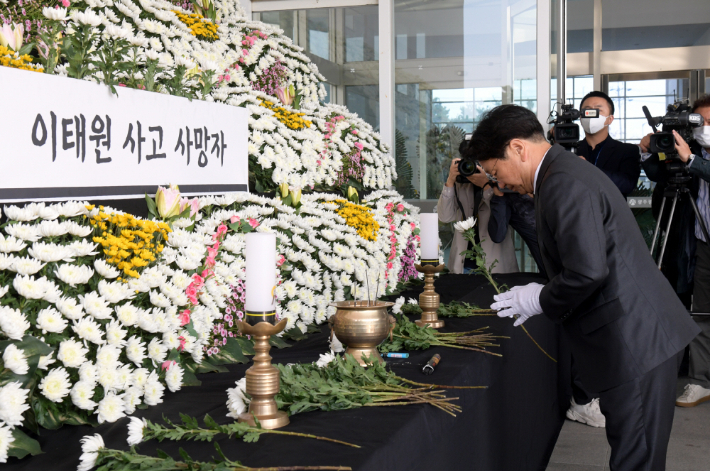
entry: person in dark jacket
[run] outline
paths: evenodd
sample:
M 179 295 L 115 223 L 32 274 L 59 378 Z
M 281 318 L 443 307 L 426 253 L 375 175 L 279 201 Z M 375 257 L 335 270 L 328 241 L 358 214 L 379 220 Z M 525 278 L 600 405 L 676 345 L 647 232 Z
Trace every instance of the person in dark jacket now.
M 640 173 L 640 155 L 639 146 L 618 141 L 609 136 L 609 125 L 613 122 L 615 109 L 613 101 L 604 92 L 592 91 L 583 98 L 580 104 L 580 111 L 594 109 L 599 110 L 599 118 L 581 118 L 580 122 L 585 132 L 585 138 L 578 143 L 576 153 L 598 168 L 609 177 L 624 197 L 628 196 L 637 186 Z
M 531 283 L 494 296 L 496 302 L 490 307 L 498 311 L 498 317 L 516 317 L 514 325 L 520 325 L 530 317 L 544 313 L 546 318 L 561 325 L 563 337 L 569 344 L 585 387 L 599 394 L 601 409 L 606 419 L 607 438 L 611 446 L 610 469 L 614 471 L 660 471 L 665 469 L 667 448 L 673 421 L 677 375 L 683 349 L 700 332 L 664 276 L 657 270 L 635 220 L 625 200 L 607 176 L 598 169 L 591 169 L 577 157 L 558 145 L 550 146 L 545 140 L 542 127 L 533 112 L 517 105 L 502 105 L 486 113 L 473 134 L 470 145 L 485 171 L 498 181 L 499 186 L 513 189 L 522 194 L 534 193 L 538 242 L 549 281 L 545 285 Z

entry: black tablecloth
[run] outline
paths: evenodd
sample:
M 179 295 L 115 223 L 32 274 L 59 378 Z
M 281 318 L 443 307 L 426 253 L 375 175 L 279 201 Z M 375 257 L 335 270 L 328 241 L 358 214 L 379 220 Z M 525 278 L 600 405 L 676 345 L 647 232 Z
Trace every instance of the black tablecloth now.
M 227 457 L 250 466 L 342 465 L 358 470 L 544 470 L 554 447 L 569 401 L 569 353 L 560 343 L 559 328 L 542 316 L 537 316 L 524 323 L 531 334 L 559 363 L 554 363 L 539 350 L 520 328 L 513 328 L 511 320 L 491 317 L 446 320 L 445 331 L 464 331 L 488 325 L 495 334 L 508 336 L 495 351 L 503 354 L 502 358 L 481 353 L 441 347 L 412 352 L 408 359 L 391 359 L 387 362 L 397 374 L 416 381 L 452 385 L 487 385 L 488 389 L 450 390 L 449 395 L 457 396 L 463 411 L 454 418 L 431 406 L 367 407 L 345 411 L 304 413 L 294 416 L 285 430 L 316 434 L 362 445 L 361 449 L 296 437 L 262 436 L 257 444 L 248 444 L 236 439 L 221 438 L 218 442 Z M 88 426 L 66 426 L 56 431 L 42 431 L 39 440 L 45 454 L 20 460 L 12 458 L 2 469 L 76 469 L 81 452 L 79 440 L 86 434 L 100 433 L 108 447 L 127 449 L 127 418 L 114 423 L 92 428 Z M 135 413 L 159 423 L 163 415 L 177 421 L 181 412 L 200 418 L 207 412 L 220 423 L 227 423 L 226 390 L 241 378 L 249 365 L 229 366 L 230 373 L 200 375 L 202 386 L 185 388 L 174 394 L 168 393 L 163 404 Z M 463 300 L 486 306 L 492 301 L 493 290 L 481 276 L 443 275 L 435 282 L 442 301 Z M 312 335 L 289 348 L 271 351 L 274 363 L 312 362 L 327 350 L 327 329 Z M 139 445 L 140 453 L 154 455 L 157 447 L 179 459 L 178 448 L 183 446 L 195 460 L 207 460 L 216 455 L 213 444 L 203 442 L 152 442 Z M 498 280 L 511 286 L 538 280 L 536 274 L 497 275 Z M 425 377 L 420 368 L 436 352 L 443 357 L 434 374 Z M 418 296 L 415 289 L 403 295 Z

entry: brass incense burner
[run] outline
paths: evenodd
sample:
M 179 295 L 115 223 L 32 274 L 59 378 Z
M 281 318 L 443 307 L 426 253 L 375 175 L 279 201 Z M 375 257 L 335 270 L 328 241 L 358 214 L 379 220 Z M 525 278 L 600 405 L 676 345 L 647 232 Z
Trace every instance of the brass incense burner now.
M 276 325 L 263 321 L 251 325 L 247 322 L 237 321 L 238 328 L 242 334 L 254 336 L 255 342 L 254 347 L 255 353 L 253 360 L 254 364 L 246 372 L 246 391 L 252 398 L 248 411 L 240 415 L 239 422 L 246 422 L 255 427 L 254 414 L 264 429 L 276 429 L 287 425 L 290 421 L 286 412 L 278 410 L 274 397 L 280 391 L 280 374 L 278 369 L 271 365 L 270 346 L 269 341 L 270 337 L 282 331 L 287 324 L 287 320 L 283 319 Z
M 419 297 L 419 305 L 422 310 L 421 319 L 414 322 L 421 327 L 427 325 L 435 329 L 439 329 L 445 325 L 443 320 L 438 319 L 437 310 L 440 304 L 440 296 L 436 292 L 434 286 L 434 275 L 443 271 L 446 265 L 442 264 L 435 265 L 430 264 L 423 260 L 421 265 L 415 265 L 416 270 L 425 275 L 425 283 L 424 290 Z
M 347 348 L 345 353 L 353 356 L 362 366 L 366 366 L 363 356 L 376 358 L 381 363 L 385 363 L 376 348 L 392 331 L 394 326 L 391 322 L 387 309 L 395 303 L 380 301 L 363 301 L 342 301 L 329 304 L 337 308 L 336 314 L 330 320 L 333 331 L 337 337 Z

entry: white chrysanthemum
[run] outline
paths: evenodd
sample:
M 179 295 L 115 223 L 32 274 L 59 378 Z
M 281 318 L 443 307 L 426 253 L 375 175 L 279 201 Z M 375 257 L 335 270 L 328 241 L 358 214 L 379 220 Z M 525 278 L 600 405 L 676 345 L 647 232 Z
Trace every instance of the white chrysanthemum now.
M 93 275 L 94 271 L 88 266 L 81 266 L 70 264 L 62 264 L 57 268 L 55 272 L 58 278 L 63 282 L 72 286 L 86 284 Z
M 32 247 L 28 251 L 29 255 L 43 262 L 57 262 L 61 260 L 70 260 L 74 253 L 73 249 L 71 247 L 48 243 L 40 242 L 35 242 Z
M 333 334 L 329 342 L 332 353 L 333 352 L 337 353 L 344 352 L 345 349 L 343 345 L 335 335 L 336 334 Z
M 25 375 L 29 370 L 29 365 L 23 349 L 18 348 L 15 344 L 11 343 L 6 348 L 2 356 L 4 366 L 17 375 Z
M 55 352 L 51 352 L 49 355 L 45 356 L 40 356 L 37 367 L 38 369 L 46 371 L 50 365 L 54 364 L 57 360 L 53 358 Z
M 126 344 L 125 350 L 127 355 L 128 359 L 132 362 L 137 366 L 141 366 L 143 361 L 146 357 L 146 350 L 145 343 L 139 338 L 134 335 L 130 337 Z
M 14 441 L 14 437 L 12 435 L 12 428 L 4 424 L 0 424 L 0 463 L 6 463 L 7 461 L 9 449 Z
M 99 423 L 107 422 L 112 423 L 125 416 L 124 404 L 121 396 L 116 396 L 114 393 L 110 392 L 98 403 L 97 413 L 98 417 L 97 419 Z
M 319 368 L 323 368 L 329 364 L 334 360 L 336 359 L 336 355 L 333 351 L 329 351 L 331 352 L 320 354 L 319 358 L 316 363 L 316 364 Z
M 41 236 L 46 237 L 57 237 L 65 234 L 69 231 L 67 225 L 63 222 L 53 221 L 55 220 L 49 221 L 46 220 L 36 226 L 38 232 Z
M 46 289 L 42 299 L 46 301 L 54 304 L 60 301 L 63 293 L 61 289 L 51 280 L 47 280 L 45 285 Z
M 150 373 L 146 368 L 138 368 L 133 371 L 132 376 L 132 384 L 136 387 L 141 389 L 142 391 L 146 384 L 148 380 Z
M 168 298 L 168 297 L 161 293 L 154 291 L 150 291 L 150 301 L 154 306 L 162 308 L 168 308 L 172 306 L 172 304 Z
M 118 320 L 124 325 L 128 327 L 135 325 L 138 319 L 139 312 L 137 308 L 131 304 L 127 304 L 122 305 L 116 307 L 115 310 Z
M 40 239 L 41 236 L 38 230 L 37 226 L 24 224 L 11 224 L 6 227 L 5 230 L 8 234 L 18 239 L 30 242 L 34 242 Z
M 80 381 L 84 381 L 89 382 L 93 384 L 97 381 L 98 373 L 98 369 L 94 363 L 87 361 L 80 366 L 79 371 L 79 375 Z
M 112 310 L 108 306 L 108 302 L 97 293 L 92 291 L 84 295 L 80 295 L 79 298 L 81 299 L 82 305 L 86 313 L 97 319 L 106 319 L 111 317 Z
M 61 342 L 58 350 L 57 359 L 63 363 L 65 367 L 77 368 L 83 365 L 86 360 L 86 356 L 89 352 L 87 348 L 84 347 L 82 343 L 72 339 L 66 339 Z
M 9 270 L 13 265 L 17 257 L 4 253 L 0 253 L 0 270 Z
M 10 426 L 21 426 L 23 422 L 23 418 L 22 414 L 30 407 L 27 400 L 29 389 L 23 389 L 21 382 L 11 382 L 0 388 L 0 420 Z
M 101 346 L 96 353 L 96 364 L 99 369 L 106 367 L 107 368 L 114 368 L 119 359 L 121 353 L 120 349 L 113 345 L 107 345 L 109 344 Z
M 458 232 L 462 233 L 469 229 L 473 228 L 476 223 L 476 217 L 472 217 L 465 220 L 466 221 L 461 221 L 454 223 L 454 229 Z
M 184 370 L 178 364 L 173 362 L 168 367 L 166 371 L 165 378 L 166 383 L 168 388 L 171 392 L 175 392 L 181 389 L 182 383 L 182 379 L 184 374 Z
M 120 322 L 116 320 L 112 320 L 109 324 L 105 326 L 106 330 L 106 340 L 108 344 L 118 347 L 121 347 L 125 345 L 125 338 L 127 334 L 127 330 L 123 329 Z
M 45 278 L 44 277 L 37 279 L 30 276 L 16 276 L 13 281 L 13 286 L 20 296 L 30 299 L 40 299 L 45 295 L 47 287 Z
M 2 298 L 9 290 L 9 286 L 0 286 L 0 298 Z
M 132 296 L 129 290 L 123 283 L 117 282 L 109 282 L 105 280 L 101 280 L 98 285 L 98 289 L 100 294 L 108 303 L 115 304 Z
M 78 257 L 84 257 L 99 254 L 96 252 L 97 244 L 85 239 L 80 239 L 82 240 L 75 241 L 67 246 L 73 251 L 73 256 Z
M 37 204 L 31 204 L 21 208 L 13 205 L 9 206 L 5 206 L 5 213 L 8 219 L 14 221 L 21 221 L 23 222 L 35 220 L 39 216 L 37 210 Z
M 129 446 L 134 446 L 141 443 L 143 440 L 144 430 L 147 426 L 147 423 L 145 419 L 140 419 L 136 417 L 130 417 L 130 422 L 128 426 L 128 437 L 127 442 Z
M 105 261 L 101 259 L 94 260 L 94 266 L 98 274 L 104 278 L 111 279 L 118 277 L 120 275 L 120 271 Z
M 402 312 L 401 308 L 405 303 L 405 298 L 403 297 L 399 297 L 396 301 L 394 305 L 392 307 L 392 311 L 394 314 L 398 314 Z
M 37 327 L 43 331 L 43 333 L 49 332 L 56 333 L 60 333 L 64 331 L 68 325 L 68 321 L 62 317 L 60 313 L 55 308 L 47 308 L 40 311 L 37 316 Z
M 0 233 L 0 252 L 7 253 L 16 252 L 20 251 L 26 247 L 26 243 L 19 239 L 12 236 L 5 236 Z
M 102 337 L 103 333 L 99 324 L 89 317 L 85 317 L 76 322 L 76 323 L 72 328 L 79 337 L 99 345 L 104 343 Z
M 68 297 L 61 297 L 55 304 L 58 310 L 67 318 L 73 320 L 77 320 L 83 317 L 84 313 L 82 307 L 78 304 L 76 299 Z
M 114 365 L 100 366 L 97 363 L 97 380 L 100 385 L 106 390 L 114 390 L 119 388 L 118 372 Z
M 13 309 L 7 306 L 0 306 L 0 329 L 4 335 L 13 340 L 21 340 L 23 337 L 25 332 L 30 328 L 30 324 L 27 320 L 25 315 L 16 309 Z
M 241 414 L 247 412 L 248 404 L 250 402 L 246 396 L 246 378 L 243 378 L 236 382 L 236 387 L 228 389 L 228 397 L 227 406 L 230 412 L 226 416 L 238 419 Z
M 63 367 L 59 367 L 50 371 L 40 382 L 39 388 L 44 396 L 48 399 L 54 402 L 60 402 L 64 397 L 68 395 L 71 389 L 71 384 L 69 376 L 67 372 Z
M 180 270 L 176 270 L 173 274 L 172 278 L 172 282 L 178 289 L 183 291 L 189 286 L 192 281 L 191 277 L 184 272 Z
M 165 386 L 160 382 L 158 377 L 155 372 L 152 372 L 148 378 L 144 386 L 144 400 L 145 404 L 153 406 L 163 402 L 162 398 L 164 393 Z
M 134 413 L 137 407 L 141 402 L 142 393 L 142 389 L 134 386 L 132 386 L 124 391 L 123 395 L 124 409 L 126 414 L 130 414 Z
M 162 363 L 165 359 L 167 355 L 167 347 L 163 345 L 161 341 L 154 337 L 150 342 L 148 346 L 148 356 L 155 364 Z
M 93 381 L 89 381 L 81 380 L 74 385 L 70 393 L 71 399 L 73 404 L 80 409 L 92 411 L 97 407 L 97 403 L 93 400 L 95 384 Z
M 94 468 L 98 457 L 98 451 L 105 447 L 102 437 L 98 433 L 93 436 L 86 436 L 81 439 L 82 447 L 82 454 L 80 457 L 80 463 L 76 471 L 89 471 Z

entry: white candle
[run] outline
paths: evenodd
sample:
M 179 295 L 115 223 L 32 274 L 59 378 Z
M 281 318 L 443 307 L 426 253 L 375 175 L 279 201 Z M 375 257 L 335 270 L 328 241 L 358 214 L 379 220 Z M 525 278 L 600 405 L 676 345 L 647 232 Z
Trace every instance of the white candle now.
M 420 228 L 421 260 L 439 260 L 438 247 L 439 243 L 438 224 L 438 215 L 435 213 L 422 213 L 420 216 Z
M 267 233 L 248 233 L 246 237 L 245 257 L 246 261 L 246 285 L 245 310 L 254 312 L 271 311 L 275 309 L 272 293 L 276 284 L 276 235 Z

